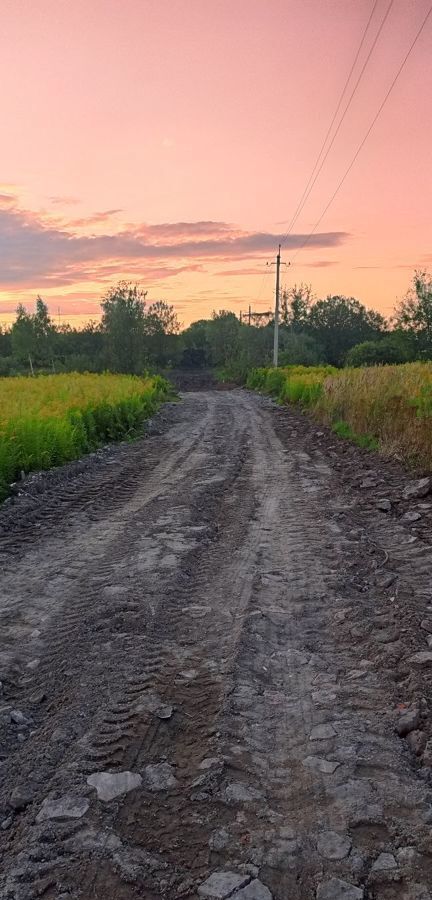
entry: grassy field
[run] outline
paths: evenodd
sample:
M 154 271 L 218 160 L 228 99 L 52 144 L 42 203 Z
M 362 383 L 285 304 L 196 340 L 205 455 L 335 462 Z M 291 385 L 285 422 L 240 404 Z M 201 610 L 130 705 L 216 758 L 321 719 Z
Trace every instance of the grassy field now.
M 330 425 L 340 436 L 348 438 L 363 446 L 378 450 L 388 456 L 393 456 L 417 468 L 432 471 L 432 363 L 413 363 L 404 365 L 336 370 L 329 367 L 290 367 L 278 369 L 256 369 L 251 371 L 247 381 L 247 387 L 272 395 L 282 403 L 294 403 L 311 410 L 318 419 Z
M 50 468 L 76 458 L 108 441 L 114 441 L 132 434 L 142 422 L 156 410 L 158 403 L 167 396 L 170 387 L 160 376 L 145 378 L 117 375 L 68 374 L 0 379 L 0 499 L 9 493 L 9 486 L 21 473 Z

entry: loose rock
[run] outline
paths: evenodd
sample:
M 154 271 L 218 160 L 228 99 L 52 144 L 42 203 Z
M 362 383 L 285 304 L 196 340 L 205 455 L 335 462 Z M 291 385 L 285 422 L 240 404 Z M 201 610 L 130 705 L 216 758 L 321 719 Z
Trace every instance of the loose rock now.
M 251 802 L 262 798 L 262 794 L 254 788 L 249 787 L 241 782 L 235 782 L 228 784 L 225 790 L 225 796 L 228 801 L 237 802 Z
M 209 848 L 215 851 L 219 851 L 225 848 L 228 843 L 229 839 L 229 832 L 225 829 L 221 828 L 221 829 L 214 831 L 209 840 Z
M 395 858 L 392 854 L 388 853 L 381 853 L 373 864 L 372 869 L 373 872 L 378 872 L 391 870 L 397 867 L 397 863 Z
M 326 859 L 339 860 L 345 858 L 348 854 L 352 846 L 351 841 L 346 835 L 341 835 L 335 832 L 329 831 L 319 835 L 317 842 L 317 849 L 321 856 Z
M 309 739 L 310 741 L 323 740 L 330 739 L 336 736 L 337 733 L 331 724 L 321 724 L 314 727 L 311 732 Z
M 243 887 L 247 885 L 250 880 L 250 875 L 242 875 L 228 871 L 220 871 L 212 874 L 198 889 L 198 896 L 205 898 L 209 898 L 209 900 L 224 900 Z
M 410 657 L 408 661 L 417 667 L 426 668 L 432 667 L 432 651 L 419 651 Z
M 363 900 L 364 896 L 364 892 L 362 888 L 357 887 L 345 881 L 336 878 L 332 878 L 318 887 L 316 896 L 317 900 Z
M 385 512 L 391 512 L 392 508 L 392 505 L 390 500 L 385 498 L 380 498 L 376 503 L 377 508 Z
M 426 737 L 424 733 L 420 730 L 415 730 L 407 735 L 407 742 L 411 750 L 417 755 L 421 755 L 425 749 L 426 745 Z
M 156 711 L 156 715 L 159 719 L 164 720 L 170 719 L 172 717 L 174 709 L 172 705 L 165 705 L 160 707 Z
M 420 714 L 419 710 L 414 708 L 415 709 L 408 710 L 401 714 L 396 725 L 396 730 L 399 736 L 403 737 L 413 731 L 418 727 L 420 720 Z
M 105 802 L 108 802 L 137 788 L 142 784 L 142 778 L 139 774 L 128 771 L 118 772 L 119 773 L 102 772 L 94 773 L 87 778 L 87 785 L 95 788 L 99 799 Z
M 432 740 L 428 740 L 425 746 L 425 749 L 423 755 L 423 761 L 424 765 L 432 767 Z
M 422 498 L 431 492 L 432 484 L 432 479 L 429 477 L 425 477 L 410 483 L 405 487 L 402 493 L 403 499 L 407 500 L 411 499 Z
M 421 519 L 421 514 L 415 511 L 407 511 L 402 517 L 402 521 L 408 523 L 412 523 L 417 521 Z
M 36 822 L 41 822 L 53 819 L 60 819 L 81 818 L 87 811 L 90 804 L 87 798 L 69 796 L 65 796 L 55 800 L 46 799 L 44 800 L 40 811 L 36 817 Z
M 15 724 L 19 726 L 23 726 L 32 724 L 30 719 L 25 716 L 20 710 L 11 710 L 10 715 L 11 721 Z
M 153 792 L 168 790 L 175 788 L 178 784 L 178 782 L 175 776 L 173 767 L 167 763 L 162 763 L 158 764 L 152 764 L 145 767 L 144 774 L 146 783 L 149 790 Z
M 9 799 L 9 804 L 14 810 L 19 811 L 25 809 L 33 800 L 34 795 L 32 789 L 27 786 L 20 787 L 17 787 L 13 790 Z
M 340 765 L 340 763 L 335 761 L 330 761 L 326 759 L 312 756 L 307 756 L 303 761 L 303 765 L 306 767 L 323 774 L 333 774 Z
M 258 879 L 254 879 L 254 880 L 234 894 L 235 900 L 272 900 L 272 895 L 269 889 Z

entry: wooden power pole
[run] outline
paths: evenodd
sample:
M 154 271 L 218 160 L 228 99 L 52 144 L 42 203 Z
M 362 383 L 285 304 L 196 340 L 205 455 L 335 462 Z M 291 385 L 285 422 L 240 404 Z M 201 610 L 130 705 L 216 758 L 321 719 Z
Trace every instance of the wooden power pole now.
M 277 257 L 276 258 L 276 278 L 275 301 L 274 333 L 273 362 L 274 367 L 278 366 L 279 336 L 279 301 L 280 279 L 281 249 L 281 245 L 279 244 Z

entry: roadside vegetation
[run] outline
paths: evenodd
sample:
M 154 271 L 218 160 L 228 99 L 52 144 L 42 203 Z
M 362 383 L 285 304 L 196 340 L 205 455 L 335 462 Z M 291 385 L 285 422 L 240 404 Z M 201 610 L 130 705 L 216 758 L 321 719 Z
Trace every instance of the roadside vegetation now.
M 75 459 L 107 442 L 133 435 L 140 424 L 155 412 L 160 401 L 168 397 L 169 385 L 159 376 L 143 378 L 131 376 L 75 374 L 71 375 L 46 375 L 35 378 L 29 377 L 4 378 L 0 380 L 0 500 L 9 493 L 10 484 L 22 473 L 49 468 Z
M 271 395 L 281 403 L 297 404 L 300 408 L 310 410 L 318 420 L 327 424 L 340 436 L 351 440 L 363 447 L 378 450 L 388 456 L 392 456 L 418 468 L 432 470 L 432 363 L 416 363 L 401 365 L 338 369 L 329 367 L 296 367 L 252 369 L 247 378 L 246 387 Z

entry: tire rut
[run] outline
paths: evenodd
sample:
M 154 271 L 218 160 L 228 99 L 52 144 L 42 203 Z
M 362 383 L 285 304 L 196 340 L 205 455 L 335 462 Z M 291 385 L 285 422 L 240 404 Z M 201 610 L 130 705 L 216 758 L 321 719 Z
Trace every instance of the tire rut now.
M 402 601 L 412 584 L 416 597 L 427 591 L 431 549 L 420 541 L 407 542 L 404 530 L 358 509 L 343 489 L 331 459 L 300 440 L 293 419 L 279 435 L 277 410 L 261 399 L 236 391 L 190 395 L 174 411 L 172 429 L 124 450 L 118 463 L 101 468 L 95 484 L 79 486 L 71 504 L 48 500 L 46 518 L 33 542 L 25 529 L 10 538 L 2 560 L 5 597 L 1 613 L 5 631 L 1 647 L 4 679 L 2 788 L 0 798 L 4 815 L 2 897 L 12 900 L 83 898 L 169 900 L 210 896 L 206 886 L 212 873 L 231 873 L 246 886 L 233 894 L 261 900 L 335 900 L 431 900 L 432 864 L 430 779 L 395 732 L 396 712 L 410 677 L 419 685 L 421 673 L 412 674 L 401 636 Z M 126 773 L 140 774 L 140 786 L 109 801 L 98 800 L 91 782 L 98 773 Z M 78 818 L 42 819 L 45 802 L 73 797 L 85 810 Z M 31 799 L 10 815 L 12 787 L 31 788 Z M 383 590 L 379 582 L 389 569 L 397 571 L 396 602 L 391 584 Z M 10 719 L 13 711 L 23 712 L 24 724 Z

